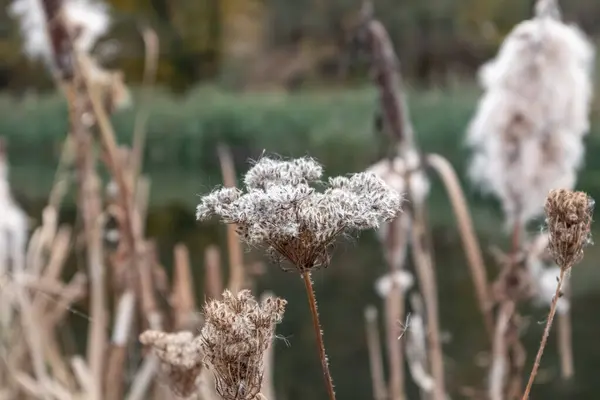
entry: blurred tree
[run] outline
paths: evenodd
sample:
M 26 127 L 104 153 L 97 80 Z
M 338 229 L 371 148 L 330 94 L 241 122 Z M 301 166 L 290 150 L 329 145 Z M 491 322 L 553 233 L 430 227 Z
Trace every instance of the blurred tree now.
M 106 0 L 112 8 L 113 28 L 107 40 L 118 44 L 119 52 L 109 61 L 112 67 L 123 68 L 130 82 L 136 83 L 141 79 L 144 59 L 143 45 L 138 27 L 144 24 L 152 26 L 159 35 L 161 48 L 158 75 L 159 83 L 182 91 L 199 81 L 216 79 L 233 87 L 269 86 L 267 80 L 272 79 L 276 86 L 292 88 L 305 81 L 334 82 L 346 55 L 350 23 L 360 6 L 359 0 Z M 482 62 L 492 56 L 504 37 L 514 25 L 531 14 L 533 0 L 404 0 L 401 4 L 396 0 L 374 0 L 376 13 L 389 30 L 402 64 L 403 73 L 413 80 L 429 83 L 443 83 L 449 75 L 465 75 L 471 78 L 475 70 Z M 26 86 L 51 87 L 47 74 L 40 74 L 41 67 L 21 55 L 19 29 L 6 13 L 0 13 L 0 88 L 19 90 Z M 565 17 L 580 24 L 589 35 L 599 35 L 600 2 L 593 0 L 562 0 Z M 0 7 L 5 10 L 12 0 L 0 0 Z

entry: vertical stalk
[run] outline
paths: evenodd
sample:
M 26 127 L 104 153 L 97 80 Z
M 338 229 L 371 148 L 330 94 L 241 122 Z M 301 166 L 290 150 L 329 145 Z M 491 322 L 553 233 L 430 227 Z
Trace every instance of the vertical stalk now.
M 382 356 L 381 355 L 381 346 L 378 325 L 378 314 L 377 309 L 373 306 L 369 306 L 365 311 L 365 318 L 367 341 L 371 373 L 371 377 L 373 389 L 373 396 L 374 400 L 385 400 L 387 397 Z
M 444 158 L 436 154 L 429 154 L 427 157 L 427 163 L 431 168 L 437 172 L 445 187 L 451 203 L 458 224 L 458 228 L 464 251 L 467 258 L 468 264 L 475 289 L 479 307 L 483 317 L 486 330 L 492 341 L 494 340 L 494 324 L 492 312 L 492 302 L 490 296 L 487 274 L 481 251 L 481 247 L 475 233 L 472 220 L 466 199 L 457 176 L 451 164 Z
M 427 247 L 426 224 L 424 210 L 421 204 L 413 201 L 412 205 L 413 211 L 413 225 L 411 231 L 412 236 L 411 241 L 414 261 L 416 266 L 416 271 L 425 302 L 426 318 L 428 327 L 426 336 L 430 353 L 431 371 L 435 384 L 433 395 L 433 400 L 444 400 L 446 396 L 445 393 L 443 357 L 440 335 L 438 301 L 437 289 L 434 266 L 430 251 Z
M 390 371 L 389 384 L 389 398 L 392 400 L 404 400 L 405 395 L 404 386 L 404 356 L 402 344 L 398 339 L 398 321 L 402 321 L 404 317 L 405 306 L 404 301 L 404 291 L 396 282 L 394 278 L 394 274 L 402 269 L 405 260 L 408 235 L 404 229 L 402 217 L 397 217 L 388 224 L 387 236 L 385 240 L 386 257 L 390 269 L 389 273 L 392 278 L 392 286 L 385 300 L 387 345 L 388 355 L 388 362 Z M 394 167 L 390 163 L 390 168 Z
M 323 340 L 323 335 L 317 309 L 317 304 L 311 278 L 309 271 L 304 271 L 302 275 L 304 282 L 312 317 L 312 320 L 315 333 L 325 382 L 329 400 L 335 400 L 335 395 L 333 383 L 329 368 Z
M 561 294 L 561 288 L 564 280 L 565 272 L 569 269 L 561 266 L 561 271 L 558 280 L 556 291 L 552 301 L 549 313 L 543 335 L 529 379 L 528 383 L 523 396 L 521 400 L 527 400 L 534 380 L 538 370 L 543 352 L 546 345 L 552 324 L 556 311 L 556 307 Z
M 106 350 L 107 338 L 106 326 L 108 322 L 107 318 L 104 269 L 103 260 L 103 246 L 100 225 L 100 216 L 101 210 L 99 186 L 94 156 L 92 134 L 86 128 L 81 121 L 84 111 L 81 104 L 83 100 L 76 83 L 65 86 L 69 110 L 72 136 L 76 145 L 76 154 L 77 176 L 79 188 L 79 205 L 82 216 L 87 247 L 86 252 L 91 288 L 91 318 L 88 341 L 87 358 L 92 375 L 97 383 L 96 388 L 100 391 L 104 367 L 104 358 Z M 94 394 L 100 398 L 101 393 Z
M 574 373 L 572 339 L 572 333 L 570 309 L 558 314 L 558 340 L 559 352 L 561 360 L 561 374 L 563 379 L 568 379 L 572 377 Z

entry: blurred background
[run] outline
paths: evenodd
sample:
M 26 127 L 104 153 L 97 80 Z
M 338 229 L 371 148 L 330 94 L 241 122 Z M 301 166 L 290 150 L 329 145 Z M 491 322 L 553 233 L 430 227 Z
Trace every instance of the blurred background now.
M 195 222 L 194 212 L 200 196 L 222 182 L 216 148 L 222 142 L 230 147 L 239 175 L 264 151 L 285 156 L 311 155 L 322 163 L 328 176 L 362 171 L 385 154 L 373 123 L 378 110 L 377 92 L 370 82 L 366 62 L 352 45 L 351 34 L 361 4 L 354 0 L 109 0 L 113 25 L 109 34 L 97 44 L 96 52 L 106 65 L 123 71 L 133 94 L 133 107 L 117 112 L 112 118 L 119 142 L 131 142 L 136 113 L 141 107 L 150 111 L 143 170 L 152 180 L 146 235 L 156 239 L 163 264 L 170 270 L 173 245 L 183 242 L 189 247 L 196 288 L 204 287 L 202 267 L 206 246 L 226 243 L 223 225 Z M 462 140 L 481 93 L 475 80 L 478 67 L 495 54 L 501 41 L 515 24 L 531 15 L 533 0 L 375 0 L 375 14 L 388 30 L 399 58 L 419 147 L 445 156 L 459 173 L 486 256 L 490 244 L 507 247 L 508 239 L 497 202 L 478 195 L 464 178 L 467 156 Z M 46 68 L 23 55 L 18 23 L 0 11 L 0 135 L 6 139 L 10 164 L 10 180 L 16 199 L 33 219 L 39 221 L 52 185 L 68 124 L 65 101 L 56 91 Z M 375 234 L 367 231 L 356 241 L 339 245 L 329 268 L 313 273 L 333 376 L 339 399 L 368 399 L 372 394 L 363 318 L 367 304 L 382 305 L 373 284 L 387 269 Z M 453 216 L 440 183 L 433 180 L 429 208 L 438 277 L 441 321 L 448 391 L 460 399 L 465 387 L 479 386 L 485 377 L 486 340 Z M 589 247 L 583 264 L 573 275 L 573 332 L 575 375 L 569 382 L 560 381 L 556 345 L 551 337 L 539 377 L 535 399 L 597 399 L 600 392 L 600 348 L 599 333 L 600 271 L 595 265 L 600 253 L 599 247 Z M 302 283 L 295 274 L 283 273 L 276 265 L 268 265 L 256 274 L 256 285 L 289 299 L 288 310 L 278 332 L 282 339 L 276 342 L 275 385 L 279 400 L 326 399 L 319 362 L 313 350 L 314 338 Z M 597 106 L 593 106 L 592 132 L 586 139 L 586 160 L 577 187 L 600 199 L 600 131 Z M 156 84 L 148 101 L 142 101 L 139 87 L 144 69 L 144 47 L 139 28 L 152 26 L 161 41 Z M 600 36 L 600 1 L 571 0 L 561 3 L 566 20 L 575 22 L 596 42 Z M 533 307 L 526 313 L 528 325 L 523 341 L 527 348 L 529 365 L 539 342 L 547 310 Z M 61 211 L 63 221 L 75 221 L 74 193 L 70 193 Z M 70 322 L 83 327 L 86 319 L 74 314 Z M 0 9 L 7 10 L 10 0 L 0 0 Z M 488 261 L 491 277 L 499 272 Z M 542 223 L 528 227 L 534 234 Z M 258 259 L 260 254 L 249 253 L 249 259 Z M 409 395 L 419 391 L 409 384 Z

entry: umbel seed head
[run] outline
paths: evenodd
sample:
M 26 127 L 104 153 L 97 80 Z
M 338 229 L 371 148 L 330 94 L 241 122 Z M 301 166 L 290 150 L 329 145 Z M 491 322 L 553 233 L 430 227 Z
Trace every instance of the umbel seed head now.
M 546 222 L 549 235 L 549 249 L 556 263 L 563 269 L 569 269 L 583 258 L 583 247 L 591 242 L 591 233 L 590 233 L 594 203 L 593 199 L 583 192 L 577 192 L 564 189 L 556 189 L 549 193 L 545 204 Z
M 197 208 L 197 219 L 201 220 L 217 215 L 224 223 L 234 223 L 242 240 L 251 245 L 265 245 L 269 254 L 278 260 L 291 262 L 300 273 L 328 264 L 331 248 L 338 236 L 372 228 L 378 228 L 381 223 L 392 220 L 400 212 L 401 196 L 381 179 L 372 173 L 360 173 L 345 177 L 330 178 L 323 191 L 317 191 L 315 186 L 321 183 L 322 167 L 311 158 L 302 158 L 289 161 L 284 161 L 263 157 L 246 174 L 244 180 L 246 192 L 233 188 L 221 188 L 202 198 Z

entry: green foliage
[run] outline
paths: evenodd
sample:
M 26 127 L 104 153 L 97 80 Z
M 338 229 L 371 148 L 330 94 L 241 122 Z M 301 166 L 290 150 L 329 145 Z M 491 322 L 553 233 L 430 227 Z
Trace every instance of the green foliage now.
M 171 170 L 200 172 L 211 178 L 218 177 L 218 165 L 214 150 L 220 141 L 232 147 L 237 162 L 242 165 L 251 157 L 258 157 L 263 149 L 287 156 L 309 154 L 327 163 L 329 173 L 342 173 L 363 168 L 376 159 L 381 150 L 373 129 L 373 120 L 377 105 L 377 94 L 371 89 L 346 90 L 333 93 L 304 93 L 295 95 L 277 94 L 247 94 L 225 93 L 207 87 L 194 90 L 184 97 L 174 97 L 164 92 L 155 94 L 149 107 L 150 115 L 147 139 L 146 168 L 149 172 Z M 17 101 L 7 96 L 0 97 L 0 135 L 7 137 L 11 155 L 18 164 L 30 163 L 52 165 L 56 162 L 67 128 L 66 105 L 57 95 Z M 473 107 L 474 93 L 455 95 L 432 91 L 410 95 L 411 109 L 423 147 L 430 150 L 455 153 L 461 149 L 456 139 L 462 132 Z M 113 120 L 120 142 L 130 144 L 136 109 L 118 113 Z
M 305 92 L 293 95 L 275 93 L 245 94 L 221 92 L 209 86 L 193 89 L 186 97 L 176 97 L 166 92 L 157 92 L 148 106 L 150 112 L 144 168 L 161 188 L 154 187 L 153 200 L 159 203 L 175 199 L 192 203 L 198 200 L 193 196 L 221 182 L 219 166 L 215 150 L 219 142 L 231 146 L 237 168 L 243 172 L 250 159 L 256 159 L 263 151 L 288 156 L 312 155 L 327 166 L 326 171 L 333 175 L 362 170 L 384 153 L 373 127 L 373 119 L 377 109 L 377 93 L 371 88 L 326 92 Z M 67 128 L 66 106 L 58 95 L 17 100 L 3 94 L 0 98 L 0 135 L 7 138 L 13 171 L 21 189 L 36 197 L 47 195 Z M 460 174 L 464 177 L 466 154 L 462 142 L 463 135 L 476 103 L 478 91 L 470 86 L 455 89 L 422 91 L 410 91 L 409 96 L 410 110 L 421 148 L 427 152 L 436 152 L 448 158 Z M 593 197 L 600 198 L 600 179 L 594 171 L 600 170 L 600 163 L 590 156 L 600 151 L 600 138 L 593 123 L 593 132 L 589 135 L 586 168 L 580 175 L 580 188 L 589 191 Z M 120 143 L 131 143 L 136 109 L 118 113 L 113 121 Z M 439 213 L 440 218 L 451 219 L 445 209 L 433 207 L 432 213 Z

